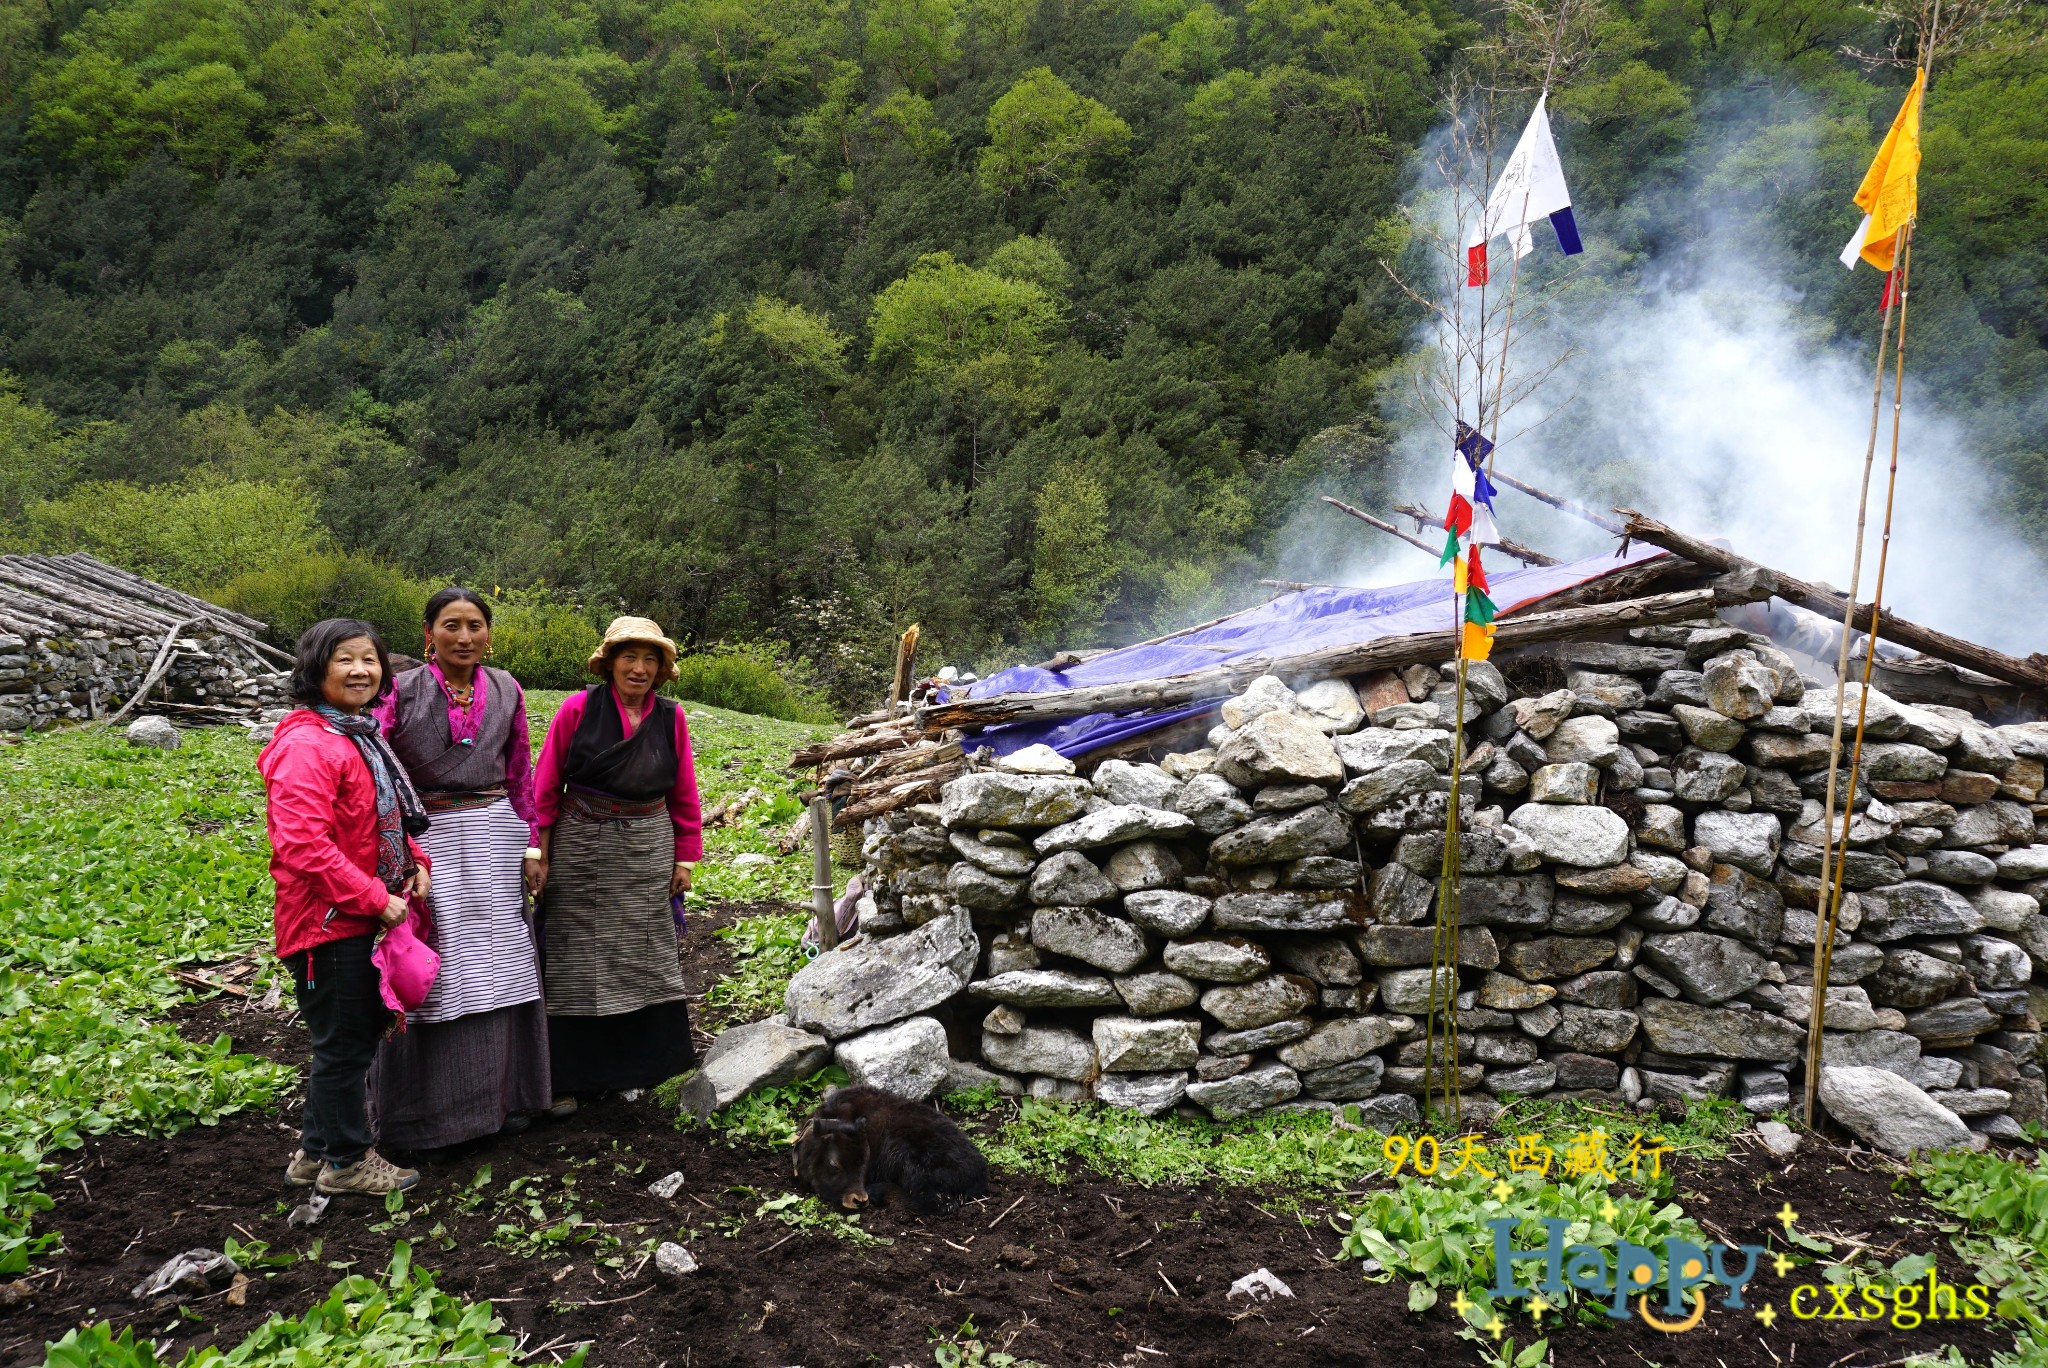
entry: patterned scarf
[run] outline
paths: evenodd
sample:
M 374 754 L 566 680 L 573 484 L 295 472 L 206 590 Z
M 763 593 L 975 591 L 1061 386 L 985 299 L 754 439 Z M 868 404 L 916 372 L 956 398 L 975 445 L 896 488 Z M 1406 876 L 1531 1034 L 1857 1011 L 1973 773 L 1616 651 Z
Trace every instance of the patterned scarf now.
M 330 727 L 353 741 L 371 773 L 375 795 L 378 831 L 377 876 L 393 894 L 400 891 L 416 867 L 407 843 L 407 837 L 420 835 L 429 828 L 429 820 L 408 776 L 383 737 L 375 719 L 368 714 L 348 714 L 324 702 L 315 709 Z

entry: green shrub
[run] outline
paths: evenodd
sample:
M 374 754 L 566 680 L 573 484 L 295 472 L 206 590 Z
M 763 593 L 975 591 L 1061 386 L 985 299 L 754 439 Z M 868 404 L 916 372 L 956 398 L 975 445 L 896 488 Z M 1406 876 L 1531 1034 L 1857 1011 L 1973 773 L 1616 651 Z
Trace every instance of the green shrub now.
M 512 673 L 527 689 L 574 690 L 593 682 L 586 670 L 586 661 L 601 639 L 601 633 L 580 610 L 564 605 L 495 603 L 492 634 L 493 665 Z
M 838 718 L 823 692 L 802 677 L 802 665 L 788 661 L 786 645 L 779 643 L 715 644 L 708 649 L 682 657 L 678 662 L 679 678 L 666 689 L 676 697 L 726 709 L 793 722 L 830 723 Z
M 432 587 L 383 562 L 352 552 L 306 554 L 239 575 L 212 592 L 212 597 L 223 606 L 267 622 L 279 641 L 289 644 L 315 622 L 332 617 L 355 617 L 369 622 L 381 632 L 392 649 L 415 655 L 421 651 L 421 612 Z
M 57 552 L 85 550 L 130 570 L 189 591 L 202 591 L 258 566 L 268 566 L 317 553 L 324 540 L 313 494 L 296 481 L 227 480 L 196 472 L 172 484 L 145 487 L 120 481 L 96 481 L 74 486 L 59 497 L 27 505 L 27 545 Z

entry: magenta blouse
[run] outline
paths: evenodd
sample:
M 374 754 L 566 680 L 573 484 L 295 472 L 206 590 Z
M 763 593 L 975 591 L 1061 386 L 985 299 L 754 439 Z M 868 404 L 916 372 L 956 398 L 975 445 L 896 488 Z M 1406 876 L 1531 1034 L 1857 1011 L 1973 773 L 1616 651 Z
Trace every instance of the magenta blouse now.
M 537 765 L 533 783 L 534 828 L 536 832 L 552 827 L 558 818 L 563 783 L 562 769 L 589 698 L 588 691 L 578 691 L 567 696 L 550 724 Z M 692 863 L 703 858 L 700 803 L 684 709 L 675 707 L 674 746 L 678 761 L 676 782 L 666 797 L 666 805 L 675 833 L 675 861 Z M 610 695 L 618 709 L 623 735 L 630 737 L 636 728 L 615 693 Z

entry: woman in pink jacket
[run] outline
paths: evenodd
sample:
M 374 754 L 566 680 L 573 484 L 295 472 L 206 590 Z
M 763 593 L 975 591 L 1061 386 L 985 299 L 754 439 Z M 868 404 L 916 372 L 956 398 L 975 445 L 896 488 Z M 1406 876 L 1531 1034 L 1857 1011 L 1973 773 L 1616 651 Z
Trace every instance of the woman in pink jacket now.
M 414 841 L 428 822 L 402 767 L 384 743 L 368 708 L 389 689 L 388 655 L 374 628 L 351 618 L 316 623 L 300 638 L 289 690 L 297 707 L 284 718 L 257 762 L 267 789 L 277 953 L 294 977 L 298 1002 L 313 1041 L 300 1148 L 288 1166 L 287 1181 L 328 1193 L 386 1194 L 416 1184 L 418 1172 L 390 1164 L 372 1146 L 366 1096 L 366 1076 L 390 1018 L 372 956 L 378 932 L 406 920 L 409 896 L 425 897 L 429 887 L 427 861 Z

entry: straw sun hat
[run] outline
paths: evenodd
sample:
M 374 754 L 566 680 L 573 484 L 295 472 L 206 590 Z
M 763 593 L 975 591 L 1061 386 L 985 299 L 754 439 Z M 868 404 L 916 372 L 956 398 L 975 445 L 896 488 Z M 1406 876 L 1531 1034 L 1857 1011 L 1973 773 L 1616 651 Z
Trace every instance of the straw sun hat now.
M 608 676 L 608 661 L 617 650 L 628 644 L 642 644 L 652 646 L 662 652 L 665 662 L 662 680 L 676 678 L 677 646 L 652 619 L 634 616 L 620 616 L 610 623 L 599 646 L 588 659 L 587 668 L 593 675 Z

